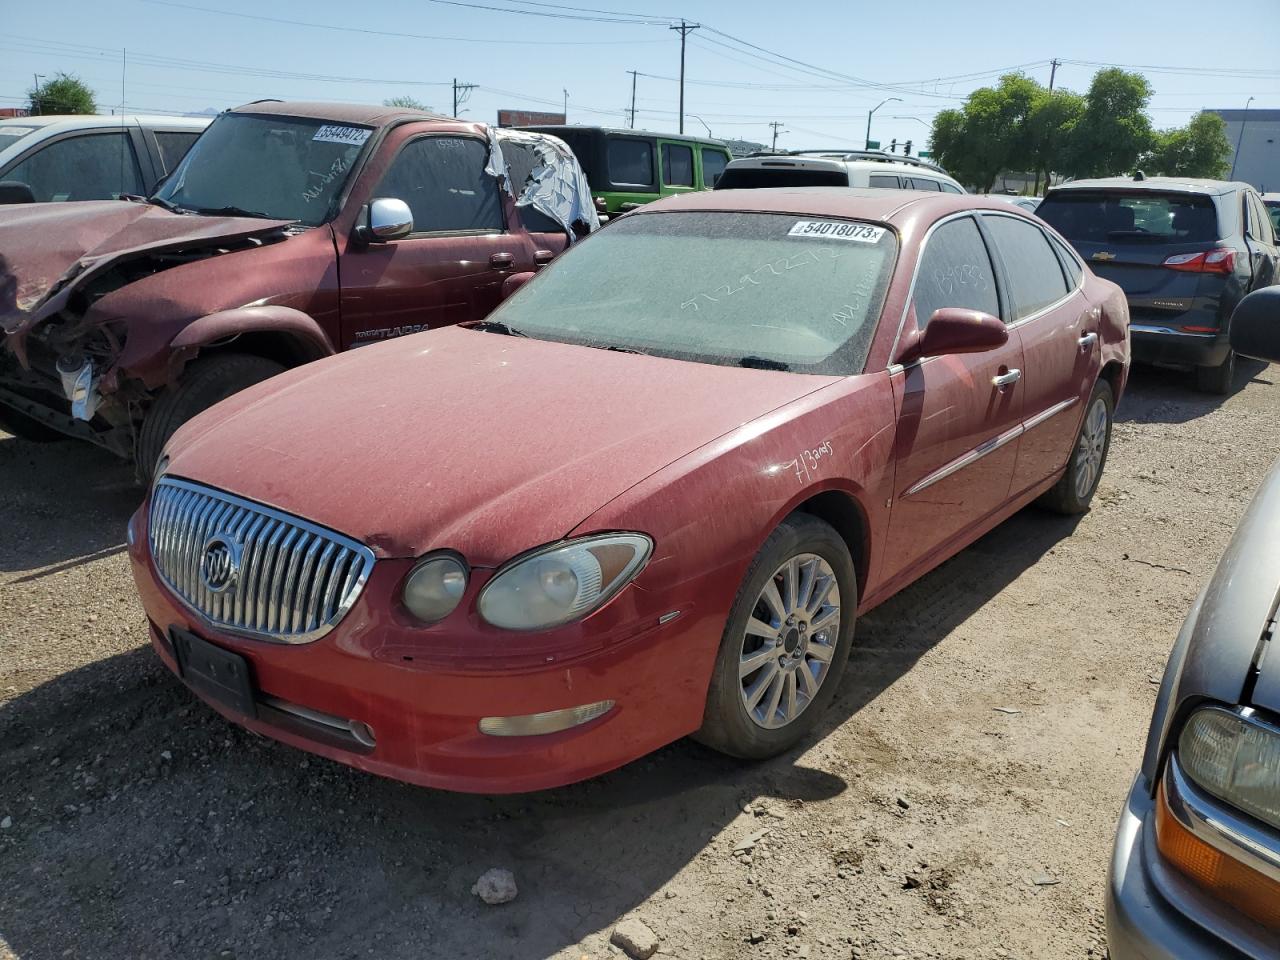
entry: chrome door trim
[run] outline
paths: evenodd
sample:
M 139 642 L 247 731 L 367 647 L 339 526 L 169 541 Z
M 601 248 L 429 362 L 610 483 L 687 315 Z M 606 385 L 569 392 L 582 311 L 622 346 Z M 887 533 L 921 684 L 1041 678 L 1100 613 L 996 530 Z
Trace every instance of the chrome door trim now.
M 905 497 L 911 496 L 967 467 L 1019 437 L 1025 432 L 1025 424 L 1019 423 L 1008 430 L 985 441 L 981 444 L 926 476 L 906 490 L 901 496 Z
M 1176 754 L 1170 754 L 1164 778 L 1165 797 L 1171 814 L 1180 825 L 1198 839 L 1232 859 L 1280 883 L 1280 850 L 1276 846 L 1274 835 L 1256 826 L 1194 785 L 1181 769 Z
M 1074 396 L 1051 406 L 1023 422 L 1024 431 L 1029 431 L 1079 402 L 1079 397 Z

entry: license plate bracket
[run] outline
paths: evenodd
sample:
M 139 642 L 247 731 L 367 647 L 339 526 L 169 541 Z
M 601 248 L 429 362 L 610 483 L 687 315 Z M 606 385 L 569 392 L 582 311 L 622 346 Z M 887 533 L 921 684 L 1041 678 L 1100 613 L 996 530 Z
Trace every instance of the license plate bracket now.
M 194 691 L 223 706 L 247 717 L 254 718 L 257 714 L 253 680 L 248 660 L 240 655 L 220 647 L 177 627 L 170 627 L 170 637 L 181 677 Z

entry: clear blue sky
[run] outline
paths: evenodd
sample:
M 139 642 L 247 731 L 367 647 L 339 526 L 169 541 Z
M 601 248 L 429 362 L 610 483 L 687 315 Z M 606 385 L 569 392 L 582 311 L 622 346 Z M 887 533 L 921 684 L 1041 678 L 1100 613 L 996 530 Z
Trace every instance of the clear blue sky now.
M 718 136 L 769 141 L 771 120 L 783 122 L 779 146 L 861 145 L 869 109 L 888 96 L 901 97 L 875 113 L 873 138 L 923 141 L 932 115 L 1015 64 L 1047 83 L 1050 58 L 1060 58 L 1056 84 L 1083 92 L 1098 64 L 1142 67 L 1156 90 L 1150 111 L 1157 127 L 1179 125 L 1201 107 L 1227 107 L 1280 108 L 1280 0 L 1241 0 L 1221 15 L 1203 2 L 1116 3 L 1088 6 L 998 2 L 807 2 L 648 0 L 466 0 L 381 0 L 377 3 L 221 0 L 47 0 L 4 4 L 0 50 L 0 106 L 19 106 L 37 73 L 76 72 L 94 89 L 104 113 L 124 102 L 129 112 L 199 112 L 265 97 L 375 102 L 407 93 L 447 113 L 452 109 L 450 79 L 479 84 L 464 105 L 466 117 L 493 122 L 497 108 L 558 109 L 567 89 L 570 121 L 624 126 L 631 93 L 629 70 L 639 70 L 636 126 L 658 131 L 676 128 L 679 36 L 666 25 L 680 16 L 704 26 L 689 36 L 685 131 L 704 130 L 696 115 Z M 128 48 L 128 64 L 122 96 L 121 50 Z

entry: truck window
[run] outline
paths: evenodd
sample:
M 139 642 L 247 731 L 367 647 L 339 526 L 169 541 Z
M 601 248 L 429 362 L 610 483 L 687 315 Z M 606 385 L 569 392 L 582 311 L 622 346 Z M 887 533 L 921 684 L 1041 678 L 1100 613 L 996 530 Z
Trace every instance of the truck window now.
M 155 131 L 154 135 L 159 152 L 163 168 L 163 172 L 167 173 L 175 168 L 198 137 L 199 131 L 184 132 L 168 131 Z
M 6 172 L 3 179 L 22 182 L 30 186 L 37 202 L 110 199 L 126 193 L 138 195 L 145 192 L 134 149 L 127 135 L 121 131 L 76 136 L 54 141 L 39 149 Z
M 629 138 L 609 138 L 608 145 L 609 179 L 613 184 L 651 188 L 655 185 L 653 146 L 649 141 Z
M 691 147 L 674 144 L 662 144 L 662 157 L 663 179 L 664 185 L 673 186 L 694 186 L 693 152 Z
M 410 142 L 402 148 L 376 190 L 373 196 L 398 198 L 407 203 L 414 218 L 414 233 L 503 231 L 505 226 L 497 180 L 484 172 L 489 150 L 487 144 L 474 138 L 446 136 L 426 136 Z
M 701 152 L 703 175 L 703 186 L 708 187 L 714 187 L 717 181 L 724 171 L 728 162 L 728 157 L 719 150 L 703 147 Z

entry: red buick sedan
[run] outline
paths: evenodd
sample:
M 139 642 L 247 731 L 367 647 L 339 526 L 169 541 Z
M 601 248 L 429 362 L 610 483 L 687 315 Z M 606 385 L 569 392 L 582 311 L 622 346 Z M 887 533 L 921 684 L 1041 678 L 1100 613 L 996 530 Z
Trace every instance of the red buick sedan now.
M 1086 510 L 1106 460 L 1113 413 L 1128 371 L 1128 310 L 1119 288 L 1095 277 L 1057 233 L 1009 205 L 968 196 L 815 189 L 726 191 L 678 197 L 641 208 L 574 248 L 514 293 L 487 321 L 382 343 L 287 372 L 231 398 L 184 426 L 169 445 L 146 501 L 130 523 L 130 553 L 157 654 L 200 698 L 247 728 L 371 772 L 450 790 L 501 792 L 541 789 L 600 774 L 688 734 L 738 757 L 768 757 L 796 743 L 830 703 L 855 644 L 855 619 L 1035 499 L 1068 513 Z

